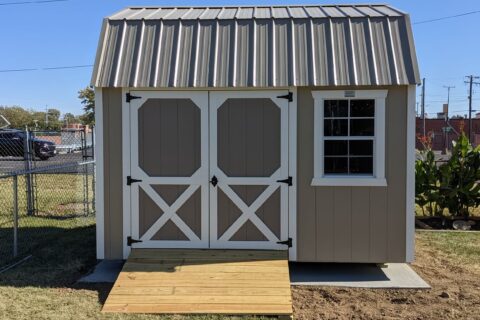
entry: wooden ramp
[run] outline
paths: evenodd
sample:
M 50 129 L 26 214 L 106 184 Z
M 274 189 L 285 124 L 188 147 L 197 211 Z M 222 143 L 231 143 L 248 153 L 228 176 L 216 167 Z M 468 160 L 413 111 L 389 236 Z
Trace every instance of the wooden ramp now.
M 110 293 L 103 308 L 103 312 L 144 313 L 177 314 L 271 315 L 288 316 L 292 315 L 292 306 L 287 251 L 219 250 L 140 249 L 133 249 Z

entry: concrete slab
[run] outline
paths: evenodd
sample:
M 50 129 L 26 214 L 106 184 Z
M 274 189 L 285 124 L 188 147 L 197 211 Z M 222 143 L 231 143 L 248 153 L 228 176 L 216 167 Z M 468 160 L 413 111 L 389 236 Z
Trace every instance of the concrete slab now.
M 340 264 L 318 263 L 290 263 L 290 277 L 292 285 L 330 286 L 360 288 L 393 288 L 416 289 L 429 289 L 430 287 L 407 263 L 390 263 L 382 268 L 373 264 Z
M 93 272 L 81 278 L 78 282 L 87 283 L 114 283 L 116 280 L 122 268 L 125 261 L 121 260 L 101 260 L 96 266 Z

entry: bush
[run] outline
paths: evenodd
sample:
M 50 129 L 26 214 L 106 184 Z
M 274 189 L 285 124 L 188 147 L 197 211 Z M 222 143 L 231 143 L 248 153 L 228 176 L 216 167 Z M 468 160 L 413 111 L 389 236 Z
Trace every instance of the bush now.
M 422 208 L 424 215 L 426 206 L 428 215 L 435 216 L 443 216 L 446 208 L 453 217 L 469 217 L 471 208 L 480 206 L 480 146 L 473 148 L 466 136 L 462 133 L 458 140 L 454 143 L 451 158 L 445 163 L 437 167 L 434 158 L 434 154 L 428 144 L 425 144 L 425 150 L 421 152 L 421 159 L 417 160 L 415 165 L 416 175 L 415 189 L 416 191 L 415 199 L 417 204 Z

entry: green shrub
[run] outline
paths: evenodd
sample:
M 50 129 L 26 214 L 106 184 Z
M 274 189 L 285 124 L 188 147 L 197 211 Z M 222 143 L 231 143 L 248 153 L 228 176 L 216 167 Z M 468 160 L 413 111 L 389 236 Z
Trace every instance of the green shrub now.
M 451 157 L 448 162 L 440 166 L 439 170 L 440 174 L 439 177 L 441 206 L 448 209 L 452 216 L 467 217 L 470 215 L 470 209 L 480 205 L 480 146 L 473 148 L 466 136 L 463 133 L 454 144 Z
M 441 216 L 443 212 L 442 206 L 439 206 L 440 200 L 440 193 L 438 181 L 439 173 L 435 160 L 434 153 L 430 148 L 427 148 L 420 153 L 422 159 L 416 160 L 415 167 L 416 174 L 415 183 L 415 198 L 416 202 L 422 209 L 423 215 L 436 216 Z
M 443 216 L 446 208 L 453 217 L 469 217 L 471 208 L 480 206 L 480 146 L 473 148 L 466 136 L 462 133 L 458 140 L 453 143 L 453 148 L 451 158 L 445 163 L 437 167 L 434 157 L 434 154 L 428 143 L 424 144 L 426 149 L 420 153 L 422 159 L 416 160 L 415 169 L 416 178 L 415 185 L 415 196 L 416 204 L 422 208 L 424 215 L 437 216 Z M 423 140 L 429 140 L 424 137 Z

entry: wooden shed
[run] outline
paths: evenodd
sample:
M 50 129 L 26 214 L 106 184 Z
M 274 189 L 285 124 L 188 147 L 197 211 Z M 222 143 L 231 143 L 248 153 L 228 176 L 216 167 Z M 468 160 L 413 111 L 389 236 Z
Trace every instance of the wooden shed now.
M 97 253 L 98 259 L 126 259 L 133 248 L 286 250 L 290 261 L 379 263 L 412 261 L 414 253 L 414 200 L 415 90 L 419 75 L 410 20 L 406 13 L 386 5 L 313 5 L 309 6 L 236 7 L 135 7 L 127 8 L 105 19 L 101 33 L 92 81 L 96 94 L 97 152 Z

